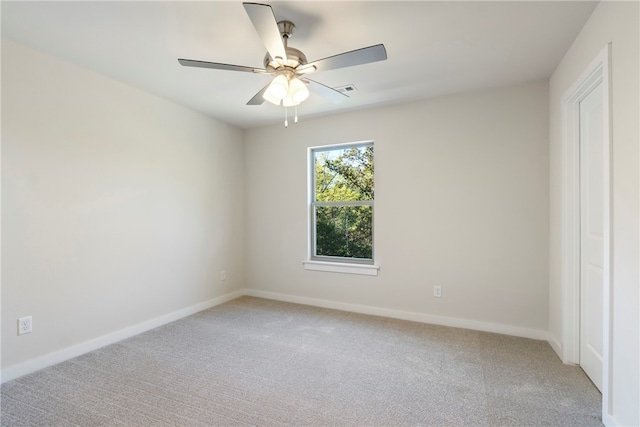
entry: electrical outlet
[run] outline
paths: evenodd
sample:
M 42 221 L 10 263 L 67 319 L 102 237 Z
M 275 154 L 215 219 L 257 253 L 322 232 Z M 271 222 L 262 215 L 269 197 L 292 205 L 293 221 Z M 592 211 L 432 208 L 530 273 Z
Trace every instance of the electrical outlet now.
M 443 297 L 442 296 L 442 291 L 441 286 L 434 286 L 434 291 L 433 289 L 434 297 L 439 298 Z
M 227 276 L 226 275 L 226 271 L 222 270 L 224 271 L 221 271 L 220 276 L 220 280 L 222 281 L 226 280 Z
M 32 331 L 32 317 L 30 316 L 26 316 L 28 317 L 23 317 L 18 319 L 18 335 L 22 335 L 24 334 L 31 333 Z

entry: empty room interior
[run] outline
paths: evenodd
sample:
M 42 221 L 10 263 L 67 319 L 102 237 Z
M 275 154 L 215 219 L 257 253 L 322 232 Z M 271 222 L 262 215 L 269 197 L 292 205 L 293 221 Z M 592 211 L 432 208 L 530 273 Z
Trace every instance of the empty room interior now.
M 285 1 L 266 4 L 225 1 L 1 2 L 1 425 L 640 425 L 640 3 L 636 1 Z

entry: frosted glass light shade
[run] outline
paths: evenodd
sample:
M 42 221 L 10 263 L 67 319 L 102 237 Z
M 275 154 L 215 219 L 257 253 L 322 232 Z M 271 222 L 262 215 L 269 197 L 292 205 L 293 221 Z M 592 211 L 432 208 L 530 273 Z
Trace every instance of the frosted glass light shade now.
M 270 85 L 268 91 L 271 96 L 278 99 L 282 99 L 286 97 L 289 90 L 289 84 L 288 80 L 285 75 L 279 74 L 281 75 L 276 76 Z
M 309 95 L 309 91 L 306 86 L 302 81 L 297 78 L 293 78 L 289 83 L 289 91 L 288 93 L 294 103 L 294 105 L 298 104 L 307 99 Z
M 280 105 L 281 99 L 279 99 L 273 96 L 268 89 L 263 93 L 263 98 L 267 101 L 275 105 Z

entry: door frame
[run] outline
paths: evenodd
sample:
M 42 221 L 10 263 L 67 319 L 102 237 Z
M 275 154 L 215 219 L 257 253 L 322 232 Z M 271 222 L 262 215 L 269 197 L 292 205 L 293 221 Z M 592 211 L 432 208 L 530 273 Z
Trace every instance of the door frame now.
M 563 130 L 562 147 L 562 213 L 561 256 L 562 284 L 562 359 L 564 363 L 579 364 L 580 360 L 580 187 L 579 104 L 598 84 L 602 83 L 603 103 L 603 127 L 604 147 L 603 157 L 604 185 L 604 221 L 603 300 L 603 369 L 602 388 L 603 420 L 610 415 L 611 361 L 612 290 L 611 263 L 611 143 L 612 139 L 611 114 L 611 85 L 610 72 L 611 44 L 609 43 L 596 57 L 569 89 L 565 93 L 562 99 L 562 126 Z

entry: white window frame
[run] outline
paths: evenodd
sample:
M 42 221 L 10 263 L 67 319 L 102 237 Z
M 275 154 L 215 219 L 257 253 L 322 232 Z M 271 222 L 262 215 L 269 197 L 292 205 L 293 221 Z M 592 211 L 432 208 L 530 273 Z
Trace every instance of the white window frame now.
M 378 275 L 379 267 L 375 265 L 375 200 L 360 201 L 320 202 L 315 201 L 315 154 L 320 152 L 374 146 L 374 141 L 362 141 L 324 146 L 308 147 L 308 221 L 309 227 L 308 242 L 308 257 L 303 263 L 306 270 L 325 271 L 341 273 L 369 275 Z M 367 259 L 324 256 L 316 256 L 316 222 L 315 207 L 334 206 L 338 207 L 351 206 L 371 206 L 372 210 L 372 259 Z

